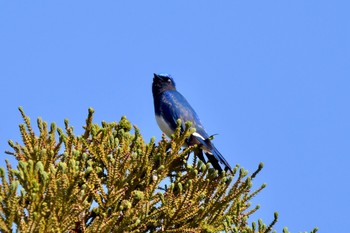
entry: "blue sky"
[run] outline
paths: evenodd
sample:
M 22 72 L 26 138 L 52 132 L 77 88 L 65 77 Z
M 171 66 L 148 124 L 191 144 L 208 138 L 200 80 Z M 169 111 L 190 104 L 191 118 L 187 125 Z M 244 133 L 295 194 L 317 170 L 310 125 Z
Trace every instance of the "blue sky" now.
M 349 2 L 316 0 L 268 1 L 43 1 L 0 1 L 0 97 L 1 109 L 0 136 L 1 166 L 9 156 L 2 152 L 8 150 L 7 139 L 20 140 L 18 124 L 22 122 L 17 107 L 22 106 L 33 121 L 39 116 L 48 122 L 55 122 L 62 127 L 64 118 L 68 118 L 79 134 L 90 106 L 96 110 L 95 122 L 119 120 L 123 114 L 140 128 L 146 142 L 151 137 L 162 138 L 154 117 L 151 91 L 152 73 L 157 72 L 166 72 L 173 75 L 178 88 L 196 110 L 210 135 L 216 133 L 215 144 L 231 165 L 239 164 L 251 172 L 262 162 L 266 166 L 255 181 L 255 188 L 266 181 L 267 187 L 252 203 L 261 205 L 261 209 L 254 215 L 254 219 L 262 218 L 267 224 L 272 220 L 274 211 L 278 211 L 280 217 L 275 229 L 279 231 L 286 225 L 291 232 L 307 231 L 318 225 L 320 232 L 343 232 L 347 229 L 350 203 L 349 171 L 350 157 L 350 29 Z

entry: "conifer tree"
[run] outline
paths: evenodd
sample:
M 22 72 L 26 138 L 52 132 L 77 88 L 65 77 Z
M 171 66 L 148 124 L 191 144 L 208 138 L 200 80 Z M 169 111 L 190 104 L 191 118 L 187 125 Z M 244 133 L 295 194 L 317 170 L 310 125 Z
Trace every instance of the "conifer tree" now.
M 0 168 L 0 228 L 1 232 L 125 232 L 228 232 L 265 233 L 272 232 L 278 218 L 276 212 L 271 223 L 265 224 L 262 220 L 252 221 L 253 215 L 260 207 L 251 205 L 250 200 L 265 188 L 265 184 L 252 191 L 252 181 L 264 166 L 260 163 L 257 170 L 251 174 L 239 166 L 235 166 L 232 173 L 219 173 L 208 164 L 204 164 L 196 158 L 189 160 L 189 155 L 196 147 L 181 148 L 185 140 L 192 132 L 190 123 L 186 123 L 186 131 L 180 135 L 180 126 L 170 141 L 164 137 L 157 144 L 153 137 L 149 142 L 145 142 L 138 128 L 134 126 L 123 116 L 119 122 L 97 124 L 93 123 L 93 112 L 90 108 L 82 136 L 76 135 L 66 119 L 64 129 L 59 128 L 53 123 L 49 124 L 39 118 L 37 122 L 38 134 L 34 132 L 29 118 L 20 107 L 19 109 L 25 122 L 19 126 L 22 142 L 9 141 L 12 151 L 5 151 L 19 162 L 13 166 L 6 160 L 7 168 Z M 283 232 L 288 232 L 286 227 Z M 316 227 L 312 232 L 317 232 Z

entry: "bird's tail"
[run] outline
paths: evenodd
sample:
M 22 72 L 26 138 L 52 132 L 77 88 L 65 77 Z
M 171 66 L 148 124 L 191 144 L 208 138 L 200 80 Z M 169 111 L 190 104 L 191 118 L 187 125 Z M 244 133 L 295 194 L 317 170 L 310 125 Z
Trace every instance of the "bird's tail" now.
M 232 169 L 230 165 L 216 148 L 212 142 L 210 137 L 206 139 L 199 135 L 199 136 L 192 134 L 188 140 L 188 142 L 187 140 L 188 145 L 198 144 L 200 145 L 200 149 L 202 149 L 206 155 L 209 161 L 215 169 L 219 171 L 221 173 L 222 169 L 219 163 L 223 164 L 225 167 L 225 171 L 230 170 L 232 173 Z M 204 163 L 205 161 L 201 152 L 200 153 L 201 157 L 197 155 Z
M 221 167 L 219 164 L 219 162 L 225 166 L 225 171 L 230 170 L 228 171 L 232 172 L 232 169 L 228 162 L 225 159 L 217 149 L 214 145 L 215 144 L 211 143 L 209 139 L 206 139 L 205 141 L 209 148 L 208 149 L 210 150 L 204 152 L 207 156 L 209 161 L 210 161 L 214 168 L 220 171 L 222 171 Z M 220 169 L 216 168 L 219 167 L 220 167 Z

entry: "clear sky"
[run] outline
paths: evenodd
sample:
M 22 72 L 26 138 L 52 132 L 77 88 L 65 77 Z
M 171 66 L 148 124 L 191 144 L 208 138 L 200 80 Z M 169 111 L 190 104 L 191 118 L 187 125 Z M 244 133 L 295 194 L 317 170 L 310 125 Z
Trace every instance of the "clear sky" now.
M 348 229 L 350 198 L 349 174 L 350 152 L 350 1 L 305 0 L 283 1 L 110 1 L 0 1 L 0 99 L 1 103 L 0 144 L 1 166 L 9 156 L 2 152 L 9 149 L 7 139 L 20 140 L 18 124 L 22 122 L 17 107 L 22 106 L 33 121 L 39 116 L 48 122 L 55 122 L 62 127 L 64 118 L 68 118 L 79 134 L 90 106 L 96 110 L 95 122 L 119 120 L 123 114 L 140 128 L 147 142 L 154 135 L 158 141 L 162 136 L 154 118 L 151 85 L 154 72 L 166 72 L 172 74 L 179 90 L 188 100 L 196 110 L 209 134 L 217 133 L 214 143 L 232 166 L 237 163 L 252 172 L 262 161 L 266 166 L 255 181 L 255 188 L 266 181 L 268 187 L 253 200 L 253 204 L 261 204 L 261 209 L 252 217 L 268 223 L 273 219 L 273 212 L 278 210 L 280 218 L 275 230 L 281 231 L 286 225 L 291 232 L 307 231 L 318 225 L 320 232 L 344 232 Z

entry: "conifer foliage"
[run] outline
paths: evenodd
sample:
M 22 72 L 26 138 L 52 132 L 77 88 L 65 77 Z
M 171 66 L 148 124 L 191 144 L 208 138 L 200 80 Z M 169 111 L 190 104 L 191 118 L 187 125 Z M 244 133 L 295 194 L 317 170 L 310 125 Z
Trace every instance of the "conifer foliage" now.
M 6 160 L 7 168 L 0 168 L 0 232 L 159 232 L 230 232 L 263 233 L 271 232 L 278 217 L 276 212 L 271 224 L 264 224 L 261 220 L 248 224 L 248 219 L 259 207 L 250 205 L 250 200 L 264 188 L 265 184 L 252 191 L 252 181 L 262 168 L 261 163 L 255 172 L 249 175 L 247 171 L 237 165 L 231 174 L 219 174 L 209 164 L 205 164 L 195 158 L 189 161 L 188 155 L 197 148 L 192 147 L 184 149 L 180 148 L 192 131 L 188 122 L 184 133 L 180 134 L 180 127 L 170 141 L 164 137 L 157 144 L 153 138 L 148 143 L 144 141 L 138 128 L 134 126 L 123 116 L 119 122 L 97 124 L 93 123 L 93 109 L 89 110 L 83 134 L 78 136 L 74 134 L 72 126 L 65 120 L 65 129 L 57 128 L 54 123 L 49 125 L 40 119 L 37 120 L 38 134 L 34 132 L 29 118 L 20 107 L 24 123 L 19 126 L 22 139 L 21 143 L 8 141 L 13 150 L 5 152 L 15 157 L 18 162 L 14 167 Z M 289 231 L 285 228 L 284 233 Z

